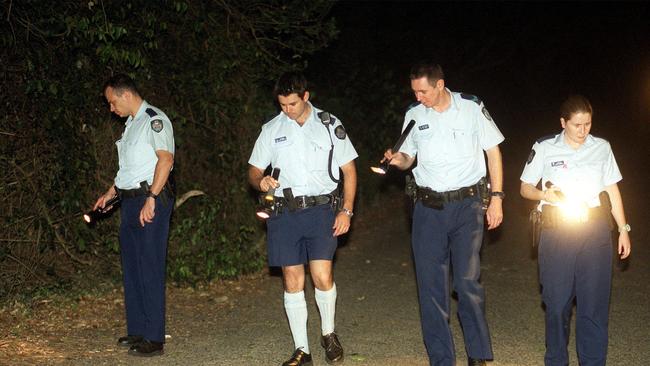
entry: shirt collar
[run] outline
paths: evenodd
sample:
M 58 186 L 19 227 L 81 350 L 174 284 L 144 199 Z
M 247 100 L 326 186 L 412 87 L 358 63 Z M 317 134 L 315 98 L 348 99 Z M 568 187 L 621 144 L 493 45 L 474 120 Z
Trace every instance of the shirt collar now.
M 460 93 L 454 93 L 449 89 L 445 87 L 445 89 L 450 95 L 450 99 L 451 99 L 449 108 L 448 109 L 448 110 L 453 108 L 453 109 L 457 110 L 459 109 L 459 105 L 457 99 L 458 98 L 460 98 Z
M 302 126 L 302 128 L 306 127 L 307 126 L 311 126 L 317 120 L 320 124 L 320 119 L 317 115 L 317 112 L 321 111 L 317 109 L 310 103 L 312 102 L 307 101 L 308 106 L 309 104 L 310 109 L 310 113 Z M 294 124 L 299 127 L 301 127 L 297 122 L 291 119 L 283 112 L 281 112 L 282 115 L 285 122 L 288 123 Z
M 130 116 L 128 118 L 126 122 L 126 124 L 134 120 L 137 120 L 142 117 L 142 115 L 146 113 L 146 109 L 149 108 L 149 104 L 144 100 L 143 100 L 138 111 L 135 115 L 134 117 Z
M 557 145 L 561 145 L 568 148 L 569 148 L 573 149 L 566 143 L 565 138 L 565 130 L 563 129 L 561 133 L 557 135 L 557 136 L 554 142 Z M 590 146 L 595 143 L 595 141 L 594 137 L 590 134 L 588 134 L 586 138 L 584 143 L 579 147 L 579 150 L 583 146 Z

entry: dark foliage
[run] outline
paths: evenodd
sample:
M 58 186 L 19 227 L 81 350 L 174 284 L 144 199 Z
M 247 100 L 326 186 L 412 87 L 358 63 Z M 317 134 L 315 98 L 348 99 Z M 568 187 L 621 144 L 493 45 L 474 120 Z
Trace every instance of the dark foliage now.
M 259 269 L 264 262 L 260 250 L 261 227 L 252 217 L 254 201 L 246 185 L 246 162 L 262 121 L 275 111 L 269 91 L 272 81 L 284 70 L 305 68 L 307 56 L 324 47 L 337 33 L 332 19 L 325 18 L 332 4 L 328 1 L 242 1 L 220 0 L 179 1 L 64 1 L 25 0 L 4 2 L 0 41 L 1 84 L 0 171 L 0 296 L 28 293 L 35 288 L 59 284 L 78 274 L 115 273 L 118 267 L 117 214 L 89 229 L 79 217 L 111 183 L 118 166 L 114 144 L 122 130 L 122 123 L 110 115 L 100 89 L 105 79 L 115 72 L 126 72 L 135 78 L 145 99 L 168 113 L 174 125 L 176 143 L 175 172 L 179 196 L 192 190 L 206 193 L 188 200 L 176 210 L 172 220 L 168 272 L 174 280 L 191 282 L 235 275 Z

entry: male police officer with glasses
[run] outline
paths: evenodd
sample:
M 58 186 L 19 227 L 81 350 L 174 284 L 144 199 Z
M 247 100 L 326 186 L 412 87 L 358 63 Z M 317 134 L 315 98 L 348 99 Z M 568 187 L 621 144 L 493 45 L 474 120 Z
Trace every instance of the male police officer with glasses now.
M 147 103 L 140 95 L 133 80 L 125 75 L 115 75 L 104 84 L 104 94 L 112 112 L 123 118 L 128 116 L 121 139 L 116 142 L 119 160 L 119 169 L 112 185 L 95 203 L 94 209 L 105 206 L 106 202 L 118 194 L 121 198 L 120 248 L 123 274 L 127 325 L 127 335 L 118 339 L 118 344 L 129 348 L 128 354 L 138 356 L 153 356 L 162 354 L 165 337 L 165 268 L 170 218 L 174 201 L 168 180 L 173 165 L 175 152 L 172 126 L 168 117 L 159 109 Z
M 450 299 L 449 280 L 451 265 L 453 286 L 458 295 L 458 311 L 470 365 L 485 365 L 485 361 L 494 358 L 485 316 L 484 290 L 479 282 L 480 272 L 480 250 L 482 242 L 484 214 L 487 216 L 488 229 L 495 229 L 502 222 L 502 163 L 499 145 L 504 139 L 481 101 L 476 96 L 453 92 L 446 88 L 442 68 L 434 63 L 424 62 L 414 66 L 411 71 L 411 87 L 418 102 L 406 112 L 404 127 L 412 119 L 417 123 L 398 152 L 386 151 L 385 158 L 404 171 L 412 166 L 417 155 L 417 165 L 413 170 L 417 189 L 412 228 L 412 242 L 419 296 L 423 334 L 431 365 L 455 365 L 454 345 L 449 324 Z M 487 191 L 484 152 L 487 156 L 492 191 L 489 205 L 484 213 L 482 193 Z
M 321 345 L 325 348 L 326 361 L 331 364 L 343 361 L 343 349 L 335 332 L 334 323 L 337 289 L 333 279 L 332 262 L 337 245 L 337 236 L 344 234 L 349 230 L 356 188 L 356 170 L 354 160 L 357 154 L 341 123 L 333 116 L 314 107 L 309 101 L 310 96 L 304 76 L 294 71 L 282 75 L 277 82 L 274 91 L 282 111 L 263 126 L 249 160 L 249 182 L 257 191 L 266 192 L 271 188 L 276 188 L 274 212 L 267 221 L 268 257 L 269 265 L 282 267 L 284 290 L 284 304 L 296 350 L 282 366 L 294 366 L 311 364 L 312 360 L 307 335 L 307 308 L 304 294 L 305 272 L 304 264 L 308 264 L 315 287 L 315 298 L 321 317 Z M 341 209 L 337 209 L 339 169 L 343 172 L 343 200 Z M 269 165 L 282 170 L 278 180 L 263 173 Z

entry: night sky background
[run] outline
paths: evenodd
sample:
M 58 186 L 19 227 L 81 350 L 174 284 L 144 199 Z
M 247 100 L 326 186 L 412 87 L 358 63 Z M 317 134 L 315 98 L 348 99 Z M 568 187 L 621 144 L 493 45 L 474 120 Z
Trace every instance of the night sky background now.
M 586 2 L 558 3 L 482 3 L 390 2 L 342 1 L 334 6 L 332 12 L 341 30 L 338 38 L 331 46 L 311 60 L 307 73 L 310 80 L 315 80 L 316 87 L 327 85 L 334 88 L 361 64 L 375 67 L 377 75 L 390 75 L 401 98 L 399 115 L 403 115 L 408 105 L 413 102 L 408 76 L 411 64 L 418 59 L 429 58 L 439 61 L 446 73 L 446 86 L 452 90 L 477 95 L 482 99 L 506 138 L 501 147 L 504 154 L 506 190 L 517 192 L 522 168 L 533 142 L 539 137 L 560 132 L 559 105 L 571 93 L 583 94 L 590 99 L 594 108 L 592 135 L 606 138 L 611 142 L 626 184 L 634 184 L 634 194 L 646 194 L 635 184 L 647 181 L 646 166 L 650 152 L 647 142 L 650 134 L 650 5 L 639 2 L 626 3 Z M 370 87 L 357 95 L 361 108 L 367 108 L 364 101 L 377 92 Z M 349 125 L 360 123 L 366 128 L 373 129 L 376 121 L 347 121 L 348 130 L 355 130 Z M 402 119 L 394 121 L 395 138 L 399 135 Z M 333 110 L 337 114 L 345 116 L 346 112 Z

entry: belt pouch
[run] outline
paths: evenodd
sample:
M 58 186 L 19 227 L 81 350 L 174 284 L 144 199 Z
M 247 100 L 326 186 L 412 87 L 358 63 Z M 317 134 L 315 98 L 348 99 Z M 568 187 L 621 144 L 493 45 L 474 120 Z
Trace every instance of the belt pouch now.
M 287 203 L 288 208 L 291 213 L 297 209 L 297 205 L 291 188 L 286 188 L 284 189 L 283 190 L 283 195 Z

